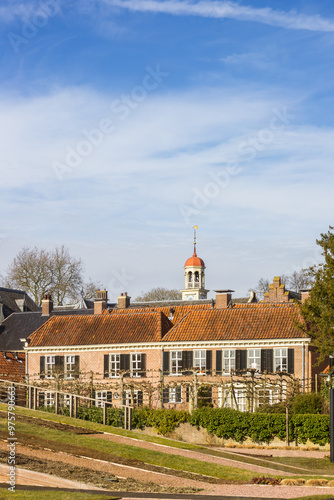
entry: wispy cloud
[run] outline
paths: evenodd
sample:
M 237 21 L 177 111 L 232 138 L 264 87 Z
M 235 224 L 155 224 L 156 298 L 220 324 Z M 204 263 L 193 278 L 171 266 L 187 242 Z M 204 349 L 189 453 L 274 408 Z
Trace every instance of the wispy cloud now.
M 288 29 L 330 32 L 334 31 L 334 20 L 329 20 L 317 15 L 313 16 L 309 16 L 299 13 L 294 10 L 288 12 L 276 10 L 269 8 L 255 8 L 251 6 L 243 6 L 233 2 L 207 2 L 201 1 L 197 2 L 185 0 L 169 0 L 165 1 L 151 0 L 103 0 L 104 2 L 117 7 L 134 11 L 143 12 L 162 13 L 181 16 L 187 15 L 222 19 L 226 18 L 244 21 L 258 22 L 269 25 L 281 27 Z

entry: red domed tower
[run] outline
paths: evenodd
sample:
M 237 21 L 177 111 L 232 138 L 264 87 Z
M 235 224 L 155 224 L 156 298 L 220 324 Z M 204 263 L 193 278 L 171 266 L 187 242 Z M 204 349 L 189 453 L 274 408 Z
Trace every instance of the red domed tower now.
M 196 231 L 198 228 L 198 226 L 194 226 L 194 252 L 192 257 L 188 258 L 184 265 L 185 277 L 185 288 L 181 290 L 182 294 L 182 300 L 193 300 L 206 299 L 209 290 L 205 290 L 205 264 L 203 260 L 197 256 L 196 249 Z

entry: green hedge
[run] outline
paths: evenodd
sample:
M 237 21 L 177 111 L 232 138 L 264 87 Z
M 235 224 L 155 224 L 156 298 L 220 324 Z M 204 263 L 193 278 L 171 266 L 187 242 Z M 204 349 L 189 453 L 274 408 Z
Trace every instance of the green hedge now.
M 143 429 L 147 427 L 153 427 L 162 435 L 172 431 L 182 423 L 188 422 L 193 426 L 206 429 L 211 434 L 224 439 L 231 439 L 242 444 L 248 437 L 256 443 L 269 443 L 276 437 L 282 440 L 286 440 L 286 416 L 282 414 L 258 413 L 242 412 L 228 408 L 216 409 L 205 407 L 192 412 L 172 410 L 154 410 L 143 407 L 133 411 L 132 420 L 132 429 Z M 301 443 L 306 443 L 308 439 L 314 444 L 323 445 L 329 442 L 329 415 L 295 414 L 289 417 L 289 437 L 290 443 L 296 439 Z M 78 412 L 78 418 L 103 424 L 103 408 L 91 407 L 79 407 Z M 107 425 L 115 427 L 122 427 L 124 420 L 123 410 L 115 408 L 107 408 Z M 54 407 L 38 408 L 45 411 L 54 411 Z M 62 413 L 67 414 L 69 409 L 65 408 Z
M 253 413 L 241 412 L 227 408 L 219 409 L 204 408 L 196 410 L 192 413 L 189 421 L 191 425 L 204 428 L 210 433 L 225 439 L 229 438 L 241 443 L 248 438 L 257 443 L 263 442 L 268 443 L 276 437 L 282 440 L 286 440 L 286 419 L 285 415 L 279 414 Z M 298 442 L 305 443 L 309 439 L 313 444 L 323 445 L 329 442 L 329 415 L 310 415 L 312 414 L 300 415 L 296 415 L 291 415 L 289 419 L 289 438 L 290 442 L 297 438 Z

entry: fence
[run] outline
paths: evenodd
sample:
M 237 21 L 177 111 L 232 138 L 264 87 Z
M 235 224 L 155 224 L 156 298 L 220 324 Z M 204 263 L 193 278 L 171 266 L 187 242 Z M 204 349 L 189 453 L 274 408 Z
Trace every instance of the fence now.
M 121 405 L 117 412 L 110 401 L 97 401 L 93 398 L 68 393 L 59 391 L 47 390 L 43 388 L 22 383 L 14 382 L 0 379 L 0 402 L 4 403 L 8 403 L 8 388 L 11 388 L 11 393 L 15 395 L 15 405 L 31 409 L 52 412 L 76 418 L 95 421 L 102 424 L 120 426 L 131 431 L 132 411 L 134 407 L 127 405 L 128 406 Z

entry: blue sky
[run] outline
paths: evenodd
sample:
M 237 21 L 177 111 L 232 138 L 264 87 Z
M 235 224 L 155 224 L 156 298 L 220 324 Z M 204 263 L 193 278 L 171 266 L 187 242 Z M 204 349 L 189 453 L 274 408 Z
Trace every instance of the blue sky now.
M 262 278 L 289 273 L 320 261 L 315 239 L 333 223 L 334 93 L 334 7 L 331 1 L 251 1 L 119 0 L 74 1 L 55 0 L 35 1 L 3 0 L 0 7 L 0 172 L 0 273 L 4 271 L 22 246 L 50 248 L 63 244 L 86 264 L 86 277 L 102 282 L 113 299 L 123 290 L 134 296 L 155 286 L 183 288 L 183 262 L 192 254 L 192 226 L 198 225 L 198 254 L 207 263 L 206 284 L 209 289 L 231 288 L 241 297 Z

